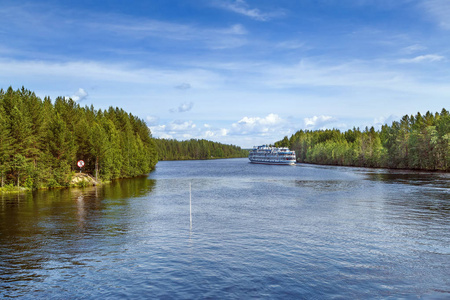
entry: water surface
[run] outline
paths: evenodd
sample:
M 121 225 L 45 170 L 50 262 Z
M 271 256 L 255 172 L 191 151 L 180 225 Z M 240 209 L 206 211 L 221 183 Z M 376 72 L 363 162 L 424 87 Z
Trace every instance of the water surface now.
M 176 299 L 211 298 L 343 299 L 390 298 L 446 299 L 450 297 L 450 174 L 303 165 L 287 166 L 253 165 L 246 158 L 228 160 L 159 162 L 156 170 L 147 177 L 117 181 L 99 188 L 42 191 L 23 195 L 0 195 L 0 297 L 51 298 L 128 298 L 145 297 Z M 189 223 L 189 183 L 192 187 L 192 229 Z

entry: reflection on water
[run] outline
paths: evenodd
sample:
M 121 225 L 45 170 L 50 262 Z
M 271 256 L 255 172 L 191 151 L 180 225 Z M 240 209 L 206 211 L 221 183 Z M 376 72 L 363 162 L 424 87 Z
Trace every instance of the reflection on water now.
M 0 289 L 4 289 L 7 295 L 13 295 L 27 286 L 27 282 L 45 282 L 46 278 L 53 276 L 53 270 L 70 269 L 86 264 L 90 259 L 79 259 L 89 253 L 95 254 L 96 249 L 103 247 L 102 242 L 108 241 L 108 237 L 113 237 L 125 234 L 128 228 L 128 219 L 126 215 L 129 199 L 148 196 L 151 192 L 155 182 L 146 178 L 118 180 L 104 186 L 69 189 L 59 189 L 12 195 L 0 194 L 0 282 Z
M 313 299 L 331 298 L 350 299 L 383 298 L 444 298 L 450 295 L 450 269 L 449 178 L 447 174 L 304 165 L 288 166 L 252 165 L 245 159 L 228 160 L 160 162 L 148 178 L 121 180 L 96 188 L 51 190 L 19 195 L 0 195 L 0 297 L 63 298 L 223 298 L 242 299 L 246 298 Z M 192 188 L 192 227 L 190 223 L 190 184 Z
M 381 181 L 390 184 L 394 184 L 398 183 L 418 186 L 422 186 L 429 185 L 430 187 L 443 189 L 444 191 L 450 189 L 450 174 L 442 173 L 420 172 L 411 171 L 403 170 L 379 170 L 377 171 L 367 172 L 366 175 L 372 180 L 377 181 Z
M 374 171 L 364 172 L 369 180 L 377 182 L 382 182 L 383 184 L 394 185 L 389 190 L 392 194 L 386 200 L 393 210 L 402 210 L 401 218 L 410 220 L 415 218 L 419 218 L 423 220 L 433 220 L 439 222 L 447 222 L 450 215 L 450 174 L 444 173 L 420 172 L 401 170 L 380 170 Z
M 313 189 L 317 191 L 325 192 L 336 191 L 346 191 L 353 188 L 357 187 L 358 183 L 354 181 L 344 180 L 322 180 L 318 181 L 308 180 L 309 181 L 303 180 L 295 180 L 295 186 L 302 188 L 309 188 Z

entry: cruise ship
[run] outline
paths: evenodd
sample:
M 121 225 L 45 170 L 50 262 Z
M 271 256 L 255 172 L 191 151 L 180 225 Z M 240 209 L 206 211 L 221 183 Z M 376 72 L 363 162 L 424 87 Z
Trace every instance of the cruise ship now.
M 275 147 L 263 146 L 258 146 L 253 148 L 249 153 L 249 159 L 251 163 L 267 164 L 290 165 L 295 164 L 296 160 L 295 151 L 292 151 L 285 147 L 281 147 L 279 148 Z

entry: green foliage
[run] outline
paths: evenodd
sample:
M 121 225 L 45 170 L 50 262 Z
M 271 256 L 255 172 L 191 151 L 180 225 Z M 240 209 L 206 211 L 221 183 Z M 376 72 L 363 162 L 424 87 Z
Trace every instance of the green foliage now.
M 71 99 L 58 97 L 53 105 L 49 97 L 45 97 L 43 101 L 33 93 L 23 88 L 15 91 L 10 87 L 5 91 L 0 89 L 0 165 L 1 187 L 5 187 L 13 184 L 29 188 L 56 187 L 68 186 L 72 177 L 73 172 L 79 170 L 75 163 L 82 158 L 86 164 L 82 171 L 94 174 L 100 179 L 105 180 L 128 177 L 146 174 L 154 168 L 157 162 L 156 146 L 145 122 L 119 108 L 110 108 L 106 111 L 96 110 L 92 107 L 81 107 Z
M 380 131 L 375 131 L 374 127 L 363 130 L 354 128 L 343 133 L 336 129 L 331 130 L 305 131 L 301 130 L 292 135 L 288 140 L 287 136 L 274 144 L 278 146 L 286 146 L 296 151 L 297 159 L 300 162 L 335 165 L 392 168 L 402 168 L 428 170 L 450 171 L 450 113 L 444 109 L 439 113 L 434 114 L 427 112 L 424 116 L 419 113 L 415 116 L 405 116 L 398 122 L 394 122 L 390 125 L 383 125 Z
M 21 173 L 26 167 L 26 159 L 23 155 L 19 154 L 14 155 L 14 156 L 11 164 L 13 172 L 14 172 L 17 179 L 17 185 L 19 188 L 20 181 L 20 177 Z
M 5 111 L 0 104 L 0 169 L 1 183 L 0 187 L 5 187 L 5 177 L 8 171 L 11 167 L 11 157 L 13 153 L 14 149 L 12 147 L 12 139 L 8 125 L 9 125 L 9 121 L 6 115 Z M 0 93 L 0 99 L 2 99 L 3 93 L 3 89 Z
M 247 157 L 249 152 L 238 147 L 233 145 L 227 145 L 202 139 L 201 140 L 193 139 L 185 141 L 180 141 L 164 139 L 155 139 L 155 143 L 157 147 L 159 158 L 161 160 L 179 160 L 202 159 L 228 158 Z
M 6 184 L 2 187 L 0 187 L 0 193 L 7 192 L 5 193 L 17 192 L 19 191 L 18 187 L 13 184 L 14 183 L 9 183 L 11 184 Z

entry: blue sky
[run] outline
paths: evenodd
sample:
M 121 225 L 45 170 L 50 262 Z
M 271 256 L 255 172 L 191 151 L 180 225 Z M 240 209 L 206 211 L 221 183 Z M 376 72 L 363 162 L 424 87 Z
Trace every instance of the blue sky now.
M 71 97 L 81 105 L 92 105 L 99 109 L 118 106 L 147 121 L 154 137 L 183 139 L 200 138 L 247 147 L 274 142 L 301 129 L 337 128 L 343 130 L 355 127 L 376 126 L 391 122 L 406 114 L 429 111 L 438 112 L 443 108 L 450 109 L 450 1 L 446 0 L 271 0 L 203 0 L 181 1 L 168 0 L 128 1 L 0 1 L 0 88 L 26 86 L 42 98 L 47 95 L 54 99 L 58 96 Z

